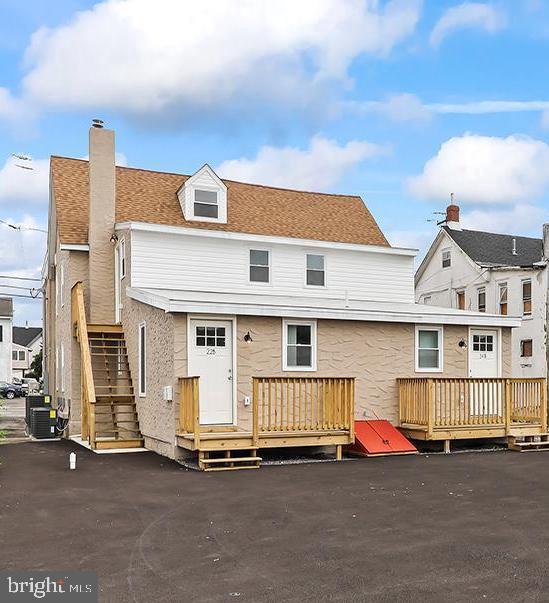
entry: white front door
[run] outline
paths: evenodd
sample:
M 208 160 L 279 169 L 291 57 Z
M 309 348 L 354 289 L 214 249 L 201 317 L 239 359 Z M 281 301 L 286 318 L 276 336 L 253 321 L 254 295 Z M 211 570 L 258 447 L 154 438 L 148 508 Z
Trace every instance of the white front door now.
M 493 377 L 499 377 L 499 333 L 497 330 L 477 329 L 471 329 L 469 347 L 470 345 L 469 360 L 469 377 L 484 377 L 488 378 Z
M 192 319 L 190 323 L 189 344 L 189 376 L 200 376 L 199 389 L 200 423 L 205 425 L 233 423 L 233 381 L 232 340 L 232 321 Z

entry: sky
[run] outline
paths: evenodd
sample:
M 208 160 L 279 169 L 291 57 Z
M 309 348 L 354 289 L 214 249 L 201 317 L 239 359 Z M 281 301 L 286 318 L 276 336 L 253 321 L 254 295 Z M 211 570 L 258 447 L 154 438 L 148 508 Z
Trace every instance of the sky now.
M 461 3 L 454 0 L 173 0 L 108 0 L 96 3 L 83 0 L 0 0 L 0 219 L 19 228 L 0 223 L 0 294 L 26 295 L 41 283 L 4 277 L 39 278 L 45 250 L 48 202 L 49 155 L 86 157 L 90 120 L 100 118 L 115 131 L 119 164 L 189 174 L 208 162 L 222 177 L 307 190 L 361 195 L 393 246 L 417 247 L 419 259 L 437 233 L 437 223 L 453 192 L 461 209 L 464 228 L 540 236 L 549 205 L 549 0 L 499 0 Z M 15 301 L 15 324 L 41 325 L 41 301 L 19 296 Z

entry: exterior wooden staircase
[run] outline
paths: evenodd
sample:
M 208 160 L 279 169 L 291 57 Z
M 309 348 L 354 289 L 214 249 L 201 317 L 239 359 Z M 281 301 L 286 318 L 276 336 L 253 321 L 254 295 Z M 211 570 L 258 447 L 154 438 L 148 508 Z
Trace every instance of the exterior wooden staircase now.
M 143 440 L 140 430 L 134 392 L 128 358 L 128 353 L 123 331 L 121 325 L 94 325 L 86 322 L 82 283 L 76 283 L 72 290 L 72 310 L 74 333 L 80 345 L 81 367 L 81 410 L 82 440 L 87 441 L 92 449 L 118 449 L 143 447 Z
M 206 449 L 208 450 L 199 449 L 198 454 L 198 464 L 200 469 L 204 471 L 221 471 L 243 469 L 259 469 L 262 458 L 257 455 L 257 449 L 253 448 L 251 449 L 222 449 L 216 450 Z
M 512 436 L 508 437 L 507 442 L 508 449 L 519 452 L 534 451 L 549 451 L 549 434 L 542 434 L 535 436 Z

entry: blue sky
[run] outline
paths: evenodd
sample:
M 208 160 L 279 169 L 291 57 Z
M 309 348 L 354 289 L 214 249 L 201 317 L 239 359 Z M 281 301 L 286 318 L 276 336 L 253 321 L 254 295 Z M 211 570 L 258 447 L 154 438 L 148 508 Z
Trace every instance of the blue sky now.
M 91 119 L 98 116 L 115 129 L 120 162 L 133 166 L 190 173 L 208 161 L 222 176 L 282 186 L 362 195 L 392 244 L 420 248 L 420 256 L 436 233 L 433 211 L 442 211 L 454 191 L 466 227 L 539 236 L 549 201 L 549 97 L 548 82 L 549 3 L 542 0 L 467 2 L 444 0 L 316 0 L 265 2 L 258 0 L 112 0 L 96 3 L 79 0 L 58 0 L 54 2 L 0 0 L 0 219 L 23 226 L 19 232 L 0 225 L 0 275 L 38 277 L 45 245 L 45 235 L 28 228 L 44 228 L 47 222 L 47 160 L 51 154 L 84 157 L 87 153 L 87 132 Z M 40 302 L 21 298 L 16 301 L 16 324 L 40 324 Z M 12 153 L 32 155 L 33 170 L 22 170 Z M 0 293 L 27 292 L 0 286 Z M 21 282 L 0 279 L 1 283 L 21 286 Z

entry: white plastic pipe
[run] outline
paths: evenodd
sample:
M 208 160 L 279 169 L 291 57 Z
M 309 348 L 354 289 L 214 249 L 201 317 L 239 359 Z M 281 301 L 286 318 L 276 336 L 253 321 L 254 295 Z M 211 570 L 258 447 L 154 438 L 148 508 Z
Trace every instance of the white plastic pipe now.
M 71 452 L 69 456 L 69 466 L 70 470 L 75 470 L 76 468 L 76 463 L 77 457 L 75 452 Z

